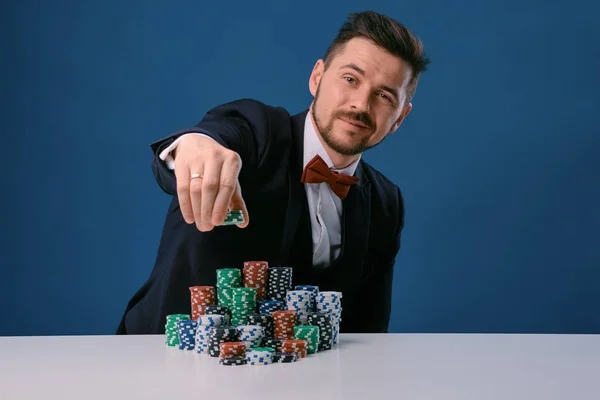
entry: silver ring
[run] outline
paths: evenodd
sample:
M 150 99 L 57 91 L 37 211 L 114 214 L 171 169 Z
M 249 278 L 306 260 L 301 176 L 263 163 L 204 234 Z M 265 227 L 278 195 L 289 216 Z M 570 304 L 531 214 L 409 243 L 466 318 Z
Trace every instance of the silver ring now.
M 198 178 L 202 179 L 202 175 L 198 173 L 195 173 L 191 175 L 190 180 L 192 180 L 196 178 Z

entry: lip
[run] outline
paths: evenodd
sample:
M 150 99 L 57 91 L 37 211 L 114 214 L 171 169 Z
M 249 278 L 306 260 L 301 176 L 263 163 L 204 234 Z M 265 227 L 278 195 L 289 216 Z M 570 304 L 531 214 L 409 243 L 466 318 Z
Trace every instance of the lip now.
M 343 118 L 339 118 L 339 119 L 347 124 L 348 124 L 356 128 L 363 129 L 368 129 L 369 127 L 365 125 L 359 123 L 351 122 Z

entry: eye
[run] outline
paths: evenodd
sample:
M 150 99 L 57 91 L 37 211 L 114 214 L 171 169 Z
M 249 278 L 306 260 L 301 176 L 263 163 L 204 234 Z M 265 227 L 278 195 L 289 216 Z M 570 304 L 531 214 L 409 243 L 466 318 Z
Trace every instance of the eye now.
M 384 98 L 386 100 L 390 102 L 392 102 L 392 100 L 389 96 L 384 93 L 381 93 L 380 96 Z
M 347 76 L 343 78 L 345 79 L 345 80 L 350 83 L 355 83 L 356 81 L 351 77 Z

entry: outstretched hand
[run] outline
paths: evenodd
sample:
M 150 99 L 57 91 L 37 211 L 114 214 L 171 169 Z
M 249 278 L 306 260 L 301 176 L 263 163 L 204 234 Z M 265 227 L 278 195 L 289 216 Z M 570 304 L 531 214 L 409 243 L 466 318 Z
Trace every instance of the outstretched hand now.
M 175 164 L 175 174 L 180 207 L 184 220 L 189 224 L 195 223 L 198 229 L 203 232 L 212 230 L 216 226 L 220 225 L 225 220 L 228 210 L 242 210 L 244 217 L 244 222 L 236 225 L 241 228 L 245 228 L 249 222 L 249 215 L 242 195 L 238 177 L 242 166 L 242 160 L 238 153 L 226 148 L 210 138 L 198 135 L 187 135 L 181 139 L 174 154 Z

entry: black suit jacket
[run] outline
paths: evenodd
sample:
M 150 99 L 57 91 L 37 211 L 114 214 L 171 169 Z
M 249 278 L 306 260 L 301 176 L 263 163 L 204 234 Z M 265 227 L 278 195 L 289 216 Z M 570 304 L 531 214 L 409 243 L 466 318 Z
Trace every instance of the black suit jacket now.
M 215 107 L 198 124 L 151 144 L 153 152 L 152 169 L 159 186 L 173 198 L 168 209 L 154 267 L 148 279 L 130 300 L 117 330 L 117 334 L 163 334 L 166 316 L 173 313 L 191 313 L 189 286 L 216 284 L 216 269 L 232 267 L 242 268 L 244 261 L 268 261 L 270 265 L 283 265 L 293 267 L 293 284 L 319 285 L 321 289 L 343 292 L 341 332 L 387 332 L 391 308 L 391 290 L 395 258 L 400 247 L 400 237 L 404 222 L 404 206 L 400 189 L 362 159 L 354 173 L 361 181 L 351 188 L 343 204 L 342 227 L 342 250 L 337 260 L 329 268 L 315 268 L 312 264 L 312 240 L 308 207 L 304 186 L 300 181 L 302 172 L 304 123 L 308 110 L 292 116 L 283 108 L 269 106 L 255 100 L 243 99 Z M 224 146 L 239 153 L 243 164 L 239 177 L 243 195 L 250 215 L 250 225 L 244 229 L 233 226 L 215 227 L 211 232 L 199 232 L 195 225 L 184 222 L 179 208 L 174 174 L 158 159 L 158 154 L 178 137 L 189 132 L 205 133 Z

